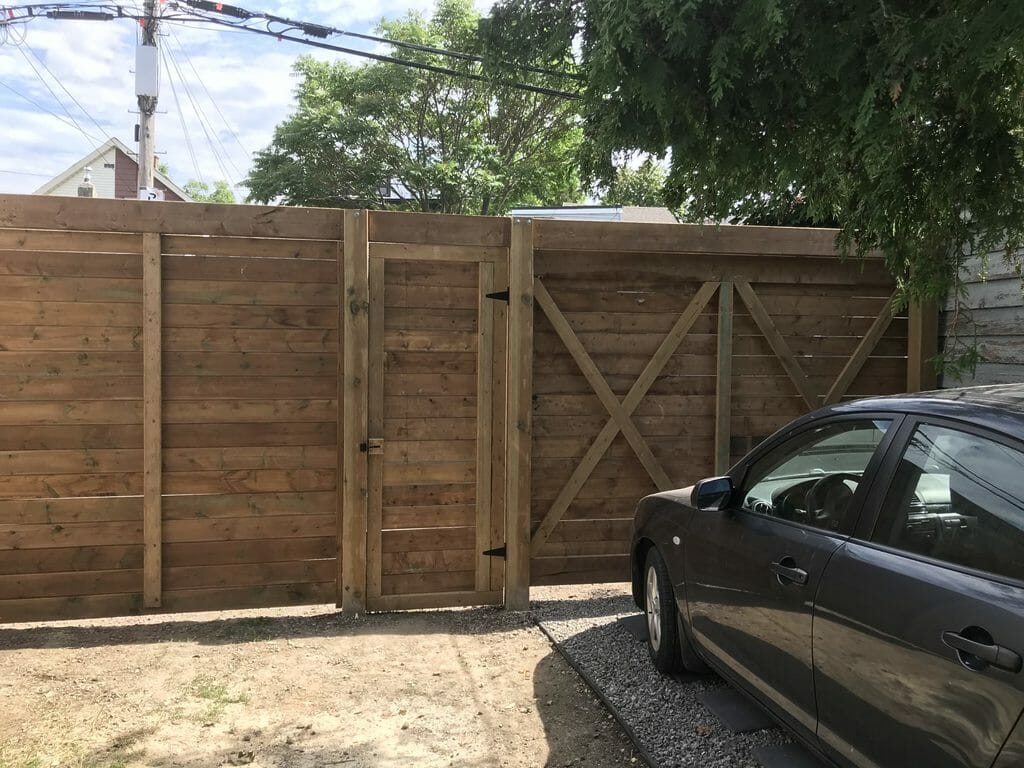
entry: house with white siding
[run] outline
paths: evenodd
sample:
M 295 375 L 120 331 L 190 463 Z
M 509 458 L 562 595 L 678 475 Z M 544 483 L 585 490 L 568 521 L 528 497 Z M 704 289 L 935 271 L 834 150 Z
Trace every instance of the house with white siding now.
M 85 196 L 101 198 L 136 199 L 138 195 L 138 165 L 134 157 L 135 153 L 122 142 L 115 138 L 110 138 L 107 142 L 37 189 L 34 194 L 53 196 Z M 164 174 L 154 171 L 154 186 L 163 190 L 166 200 L 181 201 L 191 201 L 190 197 Z M 83 192 L 78 191 L 83 186 Z

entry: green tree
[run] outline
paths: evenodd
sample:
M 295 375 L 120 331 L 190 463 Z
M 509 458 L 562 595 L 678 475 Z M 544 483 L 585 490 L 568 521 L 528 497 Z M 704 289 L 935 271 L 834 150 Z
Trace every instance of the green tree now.
M 264 202 L 279 199 L 287 204 L 351 207 L 395 207 L 414 210 L 460 213 L 502 213 L 514 205 L 549 205 L 581 199 L 577 154 L 582 133 L 576 104 L 559 97 L 515 90 L 491 77 L 482 82 L 384 62 L 357 66 L 301 58 L 294 67 L 299 78 L 296 112 L 276 128 L 271 145 L 258 153 L 247 183 L 253 200 Z M 389 38 L 470 53 L 480 51 L 478 16 L 470 0 L 442 0 L 429 21 L 416 14 L 379 24 L 378 33 Z M 412 61 L 481 75 L 478 64 L 399 47 L 391 55 Z M 530 74 L 530 83 L 551 85 L 552 76 Z
M 190 198 L 197 202 L 203 202 L 227 204 L 236 204 L 236 197 L 227 181 L 223 180 L 216 180 L 212 191 L 207 183 L 196 180 L 188 180 L 183 189 Z
M 659 207 L 669 207 L 665 193 L 665 184 L 667 176 L 664 166 L 648 157 L 639 166 L 621 165 L 616 169 L 614 175 L 600 195 L 601 203 L 605 205 Z
M 959 267 L 967 251 L 985 252 L 1005 242 L 1012 254 L 1024 237 L 1024 3 L 995 0 L 637 0 L 607 3 L 595 0 L 503 0 L 487 23 L 491 55 L 514 63 L 521 50 L 541 51 L 546 61 L 576 63 L 584 75 L 585 171 L 607 181 L 614 173 L 612 158 L 626 150 L 672 157 L 666 188 L 670 201 L 686 202 L 688 213 L 697 220 L 768 219 L 839 224 L 841 245 L 851 253 L 881 248 L 906 297 L 940 299 L 959 284 Z

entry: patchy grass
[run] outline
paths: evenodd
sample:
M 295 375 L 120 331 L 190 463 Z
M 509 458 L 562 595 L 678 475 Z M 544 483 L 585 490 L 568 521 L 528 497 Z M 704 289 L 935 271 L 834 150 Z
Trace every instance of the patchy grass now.
M 80 744 L 53 744 L 47 746 L 43 755 L 24 755 L 17 757 L 4 753 L 0 753 L 0 768 L 126 768 L 132 761 L 136 761 L 145 754 L 145 749 L 136 746 L 139 741 L 154 732 L 155 728 L 145 728 L 128 732 L 118 737 L 108 745 L 90 752 L 84 752 Z
M 209 675 L 197 675 L 188 686 L 188 692 L 190 696 L 201 701 L 205 706 L 191 718 L 199 723 L 215 722 L 221 718 L 228 704 L 244 704 L 249 702 L 249 695 L 243 691 L 231 691 L 225 682 Z

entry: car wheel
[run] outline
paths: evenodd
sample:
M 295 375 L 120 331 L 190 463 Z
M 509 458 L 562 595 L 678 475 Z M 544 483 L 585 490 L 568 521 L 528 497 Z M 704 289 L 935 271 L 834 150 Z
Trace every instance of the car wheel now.
M 660 672 L 667 673 L 677 671 L 681 668 L 675 600 L 665 564 L 657 550 L 653 548 L 647 554 L 645 566 L 644 589 L 645 610 L 648 633 L 648 650 L 653 663 Z
M 644 591 L 645 614 L 648 632 L 648 651 L 654 665 L 660 672 L 669 673 L 683 669 L 693 672 L 705 672 L 708 668 L 695 652 L 683 630 L 681 619 L 678 615 L 674 594 L 665 564 L 658 551 L 653 548 L 648 552 L 645 564 Z

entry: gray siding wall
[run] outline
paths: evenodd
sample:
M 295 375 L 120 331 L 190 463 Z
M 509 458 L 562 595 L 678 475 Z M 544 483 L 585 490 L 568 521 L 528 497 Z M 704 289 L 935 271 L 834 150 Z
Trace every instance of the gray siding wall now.
M 954 327 L 961 340 L 969 344 L 976 340 L 982 360 L 978 365 L 974 377 L 967 374 L 960 378 L 947 375 L 943 377 L 942 386 L 974 385 L 1024 382 L 1024 297 L 1021 280 L 1005 262 L 1003 252 L 989 255 L 987 280 L 982 280 L 983 258 L 974 257 L 965 265 L 964 278 L 968 284 L 968 300 L 961 305 L 958 317 L 954 312 L 953 301 L 948 301 L 940 320 L 940 349 L 952 350 L 952 342 L 946 338 Z

